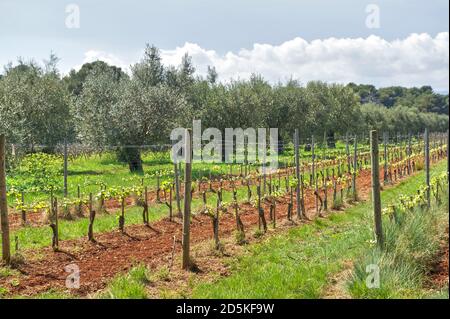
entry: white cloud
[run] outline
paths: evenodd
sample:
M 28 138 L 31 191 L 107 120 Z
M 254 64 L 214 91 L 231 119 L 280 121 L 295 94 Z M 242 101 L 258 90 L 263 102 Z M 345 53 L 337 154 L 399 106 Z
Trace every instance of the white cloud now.
M 226 81 L 232 78 L 246 79 L 253 73 L 261 74 L 271 82 L 284 81 L 292 77 L 300 80 L 305 83 L 311 80 L 319 80 L 331 82 L 345 83 L 352 82 L 373 84 L 377 86 L 388 86 L 392 85 L 413 86 L 430 85 L 439 90 L 447 90 L 449 83 L 449 32 L 443 32 L 433 37 L 425 33 L 419 34 L 412 34 L 406 38 L 392 41 L 387 41 L 377 36 L 370 36 L 366 38 L 331 38 L 308 42 L 301 38 L 296 38 L 278 45 L 262 44 L 254 44 L 252 49 L 242 49 L 238 52 L 229 52 L 225 54 L 220 54 L 213 50 L 207 50 L 196 44 L 187 42 L 182 47 L 178 47 L 172 50 L 161 50 L 163 63 L 167 65 L 178 65 L 186 51 L 191 55 L 198 74 L 205 75 L 208 65 L 215 66 L 219 74 L 220 80 Z M 100 51 L 87 51 L 84 63 L 99 59 L 128 69 L 129 64 L 116 56 Z

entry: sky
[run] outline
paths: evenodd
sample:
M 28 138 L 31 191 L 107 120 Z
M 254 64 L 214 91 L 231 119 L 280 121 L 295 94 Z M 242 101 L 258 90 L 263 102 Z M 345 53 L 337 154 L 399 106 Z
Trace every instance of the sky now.
M 0 0 L 0 67 L 21 57 L 25 60 L 33 59 L 39 62 L 46 59 L 52 51 L 60 58 L 59 67 L 64 75 L 73 68 L 78 69 L 83 63 L 101 60 L 129 70 L 130 65 L 139 61 L 146 43 L 153 44 L 160 48 L 164 64 L 178 65 L 185 51 L 192 56 L 198 75 L 204 75 L 209 64 L 215 66 L 222 82 L 234 78 L 247 78 L 253 73 L 259 73 L 272 82 L 285 81 L 292 77 L 304 83 L 311 80 L 344 83 L 369 83 L 378 86 L 400 85 L 409 86 L 431 85 L 436 91 L 448 91 L 449 79 L 449 2 L 445 0 L 339 0 L 226 0 L 154 0 L 150 1 L 124 0 L 113 1 L 101 0 Z

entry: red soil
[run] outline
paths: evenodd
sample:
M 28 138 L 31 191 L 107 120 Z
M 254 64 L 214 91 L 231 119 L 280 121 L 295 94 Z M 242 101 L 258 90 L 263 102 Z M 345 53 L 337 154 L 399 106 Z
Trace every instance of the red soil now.
M 53 252 L 51 247 L 33 251 L 40 258 L 33 258 L 27 257 L 25 263 L 16 266 L 21 273 L 18 286 L 11 284 L 11 278 L 0 278 L 0 285 L 7 288 L 11 294 L 31 295 L 53 288 L 65 289 L 65 279 L 70 274 L 65 272 L 65 267 L 70 264 L 76 264 L 80 270 L 81 287 L 70 292 L 82 296 L 103 289 L 108 281 L 117 274 L 129 270 L 137 261 L 153 266 L 166 262 L 172 250 L 174 235 L 179 242 L 181 238 L 182 225 L 179 220 L 171 222 L 165 219 L 155 222 L 149 227 L 142 225 L 134 225 L 126 227 L 126 235 L 116 231 L 94 235 L 98 243 L 90 243 L 85 238 L 60 242 L 60 252 Z M 191 227 L 191 243 L 195 244 L 213 238 L 211 219 L 204 215 L 198 215 L 192 218 Z M 251 204 L 240 204 L 241 219 L 247 229 L 258 224 L 258 217 L 256 209 Z M 361 199 L 366 199 L 370 191 L 371 183 L 370 171 L 362 171 L 357 178 L 358 194 Z M 230 214 L 221 216 L 219 229 L 221 237 L 228 236 L 236 229 L 235 217 Z M 311 190 L 306 190 L 305 195 L 305 206 L 310 219 L 314 218 L 315 199 Z M 276 208 L 276 217 L 278 221 L 287 217 L 287 210 L 288 196 L 279 199 Z M 267 222 L 270 224 L 268 213 L 269 207 L 264 204 Z M 176 251 L 180 251 L 181 245 L 176 245 Z M 295 215 L 295 201 L 293 211 Z M 332 196 L 330 189 L 329 198 Z
M 26 212 L 26 225 L 30 227 L 40 227 L 49 225 L 44 211 L 39 211 L 37 212 Z M 9 207 L 9 222 L 11 231 L 24 226 L 21 216 L 21 213 Z M 104 204 L 104 208 L 109 211 L 114 211 L 121 208 L 121 202 L 116 199 L 107 199 Z M 201 197 L 201 192 L 210 190 L 210 185 L 206 182 L 202 182 L 200 185 L 200 193 L 197 186 L 193 193 L 193 198 L 197 198 Z M 158 203 L 157 198 L 157 190 L 150 190 L 147 194 L 149 205 Z M 232 183 L 228 180 L 222 180 L 222 191 L 232 191 Z M 127 207 L 135 205 L 135 199 L 131 197 L 125 198 L 125 206 Z M 211 187 L 216 190 L 221 186 L 219 181 L 215 180 L 211 182 Z M 160 194 L 160 201 L 165 202 L 169 196 L 168 192 L 164 198 L 164 193 L 161 189 Z M 184 198 L 184 185 L 180 184 L 180 198 Z M 240 187 L 245 186 L 239 181 L 235 181 L 235 187 Z M 87 207 L 83 207 L 83 213 L 84 217 L 87 217 Z M 284 169 L 280 174 L 281 178 L 288 175 Z M 274 175 L 273 181 L 278 180 L 278 175 Z M 173 194 L 173 200 L 175 200 L 175 194 Z M 289 175 L 293 175 L 291 171 Z M 251 183 L 255 183 L 253 179 Z
M 445 237 L 442 242 L 441 249 L 437 259 L 436 263 L 432 265 L 432 268 L 429 274 L 430 286 L 436 288 L 436 287 L 440 288 L 445 286 L 449 284 L 449 229 L 447 228 Z

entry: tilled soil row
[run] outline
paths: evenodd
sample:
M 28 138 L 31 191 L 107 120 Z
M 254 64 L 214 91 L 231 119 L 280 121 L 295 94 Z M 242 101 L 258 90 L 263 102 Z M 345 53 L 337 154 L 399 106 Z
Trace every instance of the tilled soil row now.
M 205 181 L 200 184 L 200 190 L 197 186 L 193 193 L 193 198 L 200 198 L 203 191 L 207 191 L 211 188 L 217 190 L 221 186 L 223 191 L 232 191 L 232 182 L 226 178 L 221 184 L 218 180 L 211 181 L 211 185 Z M 48 219 L 44 211 L 33 212 L 26 212 L 26 225 L 30 227 L 40 227 L 49 225 Z M 10 208 L 9 221 L 11 231 L 18 229 L 24 226 L 21 213 Z M 168 197 L 167 193 L 164 199 L 164 192 L 160 190 L 160 202 L 156 199 L 158 198 L 156 190 L 151 190 L 147 192 L 148 196 L 148 203 L 151 205 L 163 203 Z M 115 211 L 121 209 L 121 202 L 116 199 L 107 199 L 104 203 L 104 208 L 109 211 Z M 135 198 L 131 197 L 125 198 L 125 204 L 127 207 L 135 205 Z M 74 218 L 87 218 L 88 216 L 86 204 L 82 206 L 83 216 L 76 216 L 73 213 Z M 184 186 L 182 182 L 180 185 L 180 199 L 184 198 Z M 247 186 L 242 184 L 240 180 L 235 182 L 235 188 L 242 188 Z M 280 173 L 280 178 L 284 178 L 288 175 L 286 170 L 282 170 Z M 278 185 L 278 174 L 275 174 L 272 182 Z M 254 185 L 254 180 L 253 178 L 250 185 Z M 175 194 L 173 194 L 173 200 L 175 203 Z M 292 171 L 288 174 L 292 177 Z M 270 180 L 267 177 L 267 182 Z M 284 186 L 282 181 L 282 186 Z
M 80 288 L 69 290 L 73 294 L 84 296 L 104 288 L 109 280 L 117 274 L 128 270 L 139 261 L 156 268 L 158 264 L 169 262 L 175 237 L 176 241 L 176 252 L 180 251 L 181 247 L 180 243 L 182 231 L 181 221 L 177 220 L 171 222 L 167 218 L 154 223 L 149 227 L 142 225 L 134 225 L 126 227 L 126 234 L 116 231 L 95 235 L 96 243 L 87 242 L 86 238 L 60 242 L 60 252 L 53 252 L 51 248 L 46 248 L 33 251 L 35 258 L 28 252 L 24 263 L 16 267 L 21 274 L 14 282 L 13 277 L 1 278 L 0 285 L 8 289 L 10 294 L 31 295 L 46 291 L 51 288 L 66 290 L 66 279 L 70 273 L 65 270 L 68 265 L 75 264 L 80 270 Z M 191 240 L 192 244 L 212 239 L 213 235 L 211 219 L 204 215 L 195 215 L 191 223 Z M 258 224 L 258 217 L 257 210 L 251 204 L 243 203 L 240 207 L 241 218 L 247 230 L 251 227 Z M 363 171 L 357 176 L 358 194 L 360 199 L 367 199 L 370 191 L 371 183 L 370 171 Z M 234 216 L 230 214 L 226 214 L 221 217 L 219 227 L 219 233 L 221 237 L 228 236 L 236 229 L 236 222 Z M 278 221 L 286 218 L 289 195 L 278 199 L 275 216 Z M 305 195 L 305 207 L 310 218 L 314 218 L 315 196 L 311 190 L 306 190 Z M 270 225 L 268 204 L 264 203 L 265 216 Z M 294 199 L 294 209 L 296 204 Z

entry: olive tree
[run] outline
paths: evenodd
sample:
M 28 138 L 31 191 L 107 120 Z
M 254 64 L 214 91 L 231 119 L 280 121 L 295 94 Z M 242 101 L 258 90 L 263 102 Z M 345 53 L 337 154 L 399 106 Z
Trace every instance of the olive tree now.
M 74 98 L 73 111 L 78 138 L 81 142 L 102 150 L 115 143 L 117 129 L 113 120 L 113 110 L 118 101 L 125 82 L 130 81 L 125 78 L 118 81 L 112 71 L 107 69 L 97 69 L 92 71 L 84 82 L 83 89 L 78 97 Z
M 182 94 L 169 87 L 163 82 L 164 69 L 161 63 L 158 50 L 154 47 L 148 46 L 143 59 L 132 67 L 132 73 L 131 78 L 125 77 L 118 78 L 111 68 L 100 68 L 91 71 L 84 84 L 81 93 L 75 100 L 73 111 L 75 115 L 78 136 L 81 141 L 101 149 L 115 147 L 120 160 L 127 162 L 131 171 L 142 171 L 141 150 L 142 145 L 169 142 L 170 132 L 185 115 L 189 108 Z
M 142 171 L 142 162 L 140 154 L 142 145 L 161 143 L 168 144 L 171 130 L 178 126 L 178 119 L 188 107 L 184 98 L 166 86 L 144 86 L 140 83 L 136 81 L 130 81 L 123 86 L 119 100 L 113 107 L 111 111 L 113 122 L 115 128 L 114 135 L 117 141 L 120 145 L 120 155 L 129 165 L 130 171 Z
M 74 131 L 69 109 L 70 97 L 61 80 L 56 68 L 56 57 L 52 56 L 44 70 L 34 62 L 26 63 L 20 61 L 16 67 L 7 66 L 5 74 L 0 81 L 0 130 L 8 136 L 9 141 L 26 145 L 29 150 L 33 151 L 36 145 L 44 145 L 48 150 L 52 150 L 55 146 L 66 138 L 71 138 Z

